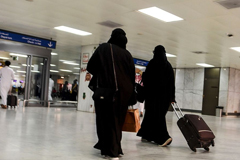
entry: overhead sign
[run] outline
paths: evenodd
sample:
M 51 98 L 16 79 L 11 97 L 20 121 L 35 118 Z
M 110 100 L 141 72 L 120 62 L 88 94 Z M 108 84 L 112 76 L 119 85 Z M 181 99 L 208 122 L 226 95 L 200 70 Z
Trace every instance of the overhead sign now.
M 142 66 L 147 66 L 149 62 L 147 61 L 134 58 L 133 57 L 134 63 L 134 64 Z
M 10 32 L 11 31 L 0 30 L 0 38 L 6 40 L 14 41 L 28 44 L 35 45 L 43 47 L 55 49 L 56 47 L 56 41 L 40 38 L 31 36 L 18 33 Z

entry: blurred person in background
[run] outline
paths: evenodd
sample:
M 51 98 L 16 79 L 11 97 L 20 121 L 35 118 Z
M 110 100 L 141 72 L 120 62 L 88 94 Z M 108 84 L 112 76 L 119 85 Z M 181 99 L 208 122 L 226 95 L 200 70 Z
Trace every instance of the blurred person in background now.
M 52 93 L 52 90 L 54 86 L 54 81 L 52 79 L 52 75 L 50 75 L 49 82 L 49 86 L 48 99 L 50 101 L 52 101 L 52 95 L 51 97 Z
M 0 69 L 1 85 L 1 92 L 0 90 L 1 94 L 2 102 L 1 106 L 3 109 L 7 109 L 7 96 L 10 91 L 11 91 L 12 85 L 12 80 L 14 80 L 14 73 L 12 69 L 10 68 L 9 67 L 11 63 L 10 61 L 5 61 L 5 67 L 4 67 Z

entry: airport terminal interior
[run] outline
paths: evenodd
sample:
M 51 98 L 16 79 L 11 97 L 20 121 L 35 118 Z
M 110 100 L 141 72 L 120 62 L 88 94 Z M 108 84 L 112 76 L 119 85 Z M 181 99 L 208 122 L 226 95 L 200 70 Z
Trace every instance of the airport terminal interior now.
M 4 67 L 6 59 L 11 62 L 10 68 L 14 70 L 14 80 L 12 81 L 11 94 L 17 97 L 17 105 L 0 110 L 0 160 L 83 160 L 106 159 L 92 146 L 97 142 L 95 108 L 92 98 L 93 92 L 87 87 L 92 76 L 85 70 L 88 62 L 94 52 L 99 45 L 108 41 L 114 28 L 122 28 L 125 32 L 128 40 L 127 49 L 132 55 L 136 69 L 136 82 L 140 81 L 148 63 L 152 59 L 155 46 L 162 45 L 166 48 L 168 62 L 172 64 L 175 76 L 175 93 L 177 103 L 185 114 L 195 114 L 203 117 L 215 135 L 215 146 L 211 146 L 209 151 L 199 148 L 196 153 L 191 150 L 177 125 L 178 119 L 170 105 L 166 118 L 168 131 L 173 139 L 172 144 L 166 147 L 161 147 L 151 142 L 144 142 L 133 132 L 123 132 L 122 147 L 124 154 L 119 158 L 125 160 L 183 160 L 187 159 L 200 160 L 239 160 L 240 141 L 238 137 L 240 130 L 239 120 L 240 108 L 240 0 L 234 0 L 98 0 L 0 0 L 0 69 Z M 143 119 L 145 110 L 140 118 L 141 123 Z M 154 78 L 160 78 L 157 72 Z M 50 76 L 54 83 L 50 84 Z

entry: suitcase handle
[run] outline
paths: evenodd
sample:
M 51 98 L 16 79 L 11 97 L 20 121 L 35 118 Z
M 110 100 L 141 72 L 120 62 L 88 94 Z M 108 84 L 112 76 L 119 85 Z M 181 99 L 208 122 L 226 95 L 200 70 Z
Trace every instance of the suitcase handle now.
M 174 112 L 175 112 L 176 116 L 178 117 L 179 120 L 181 117 L 184 117 L 184 115 L 182 111 L 175 101 L 175 103 L 171 103 L 172 107 L 174 109 Z M 179 110 L 180 114 L 177 112 L 177 109 Z M 178 108 L 176 109 L 176 108 Z M 176 107 L 175 107 L 176 106 Z

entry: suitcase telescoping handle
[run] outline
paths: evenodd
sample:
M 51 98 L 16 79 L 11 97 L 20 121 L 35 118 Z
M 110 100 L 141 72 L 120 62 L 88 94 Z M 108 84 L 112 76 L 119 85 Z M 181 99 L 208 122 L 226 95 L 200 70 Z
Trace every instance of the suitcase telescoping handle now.
M 183 113 L 178 105 L 177 105 L 177 103 L 171 103 L 173 109 L 174 109 L 174 111 L 179 120 L 182 117 L 185 115 Z M 180 114 L 178 113 L 177 109 L 179 110 Z M 177 108 L 177 109 L 176 108 Z

